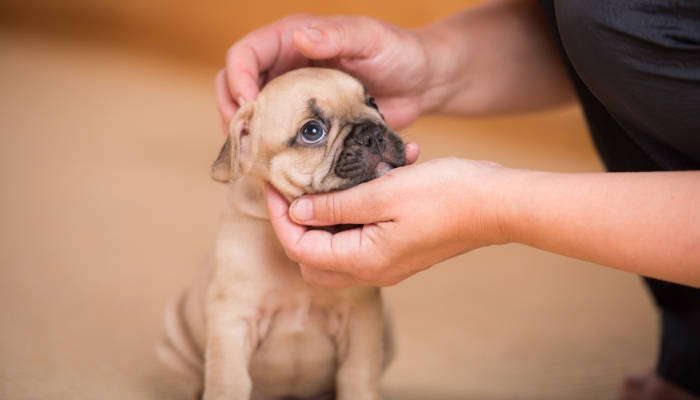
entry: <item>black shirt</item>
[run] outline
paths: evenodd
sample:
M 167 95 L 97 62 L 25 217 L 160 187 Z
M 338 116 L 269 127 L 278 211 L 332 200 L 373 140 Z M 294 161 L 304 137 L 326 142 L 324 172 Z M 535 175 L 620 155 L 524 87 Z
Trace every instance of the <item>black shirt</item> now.
M 700 170 L 700 1 L 658 0 L 539 0 L 550 22 L 578 93 L 596 146 L 609 171 Z

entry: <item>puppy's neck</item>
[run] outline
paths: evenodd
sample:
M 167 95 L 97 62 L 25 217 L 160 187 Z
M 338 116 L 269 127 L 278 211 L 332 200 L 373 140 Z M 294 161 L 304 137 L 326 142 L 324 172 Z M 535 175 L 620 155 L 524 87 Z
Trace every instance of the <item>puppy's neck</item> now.
M 232 182 L 229 186 L 227 197 L 227 205 L 228 210 L 246 217 L 256 219 L 269 220 L 269 217 L 266 204 L 264 181 L 245 175 Z

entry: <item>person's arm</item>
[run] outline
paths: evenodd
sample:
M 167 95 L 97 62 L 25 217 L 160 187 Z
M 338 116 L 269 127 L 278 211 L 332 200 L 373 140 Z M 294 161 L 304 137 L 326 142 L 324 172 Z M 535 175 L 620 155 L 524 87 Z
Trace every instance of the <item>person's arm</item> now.
M 228 121 L 240 103 L 254 99 L 265 82 L 280 74 L 295 68 L 318 65 L 341 69 L 359 78 L 375 98 L 389 125 L 396 129 L 407 126 L 423 113 L 438 113 L 472 116 L 533 110 L 560 104 L 573 98 L 566 73 L 537 1 L 533 0 L 495 0 L 469 9 L 420 29 L 409 30 L 367 17 L 293 15 L 251 32 L 233 45 L 226 56 L 226 69 L 220 72 L 216 81 L 218 105 L 226 131 Z
M 603 173 L 572 174 L 511 171 L 508 185 L 504 185 L 501 202 L 501 228 L 508 240 L 643 275 L 700 287 L 700 171 L 677 172 Z
M 391 285 L 444 259 L 487 245 L 515 242 L 652 277 L 700 287 L 700 172 L 620 173 L 569 174 L 506 169 L 487 163 L 456 159 L 440 159 L 391 171 L 383 177 L 344 191 L 323 195 L 303 196 L 290 206 L 272 189 L 268 189 L 268 203 L 271 220 L 282 245 L 292 259 L 300 263 L 304 277 L 311 282 L 329 286 L 366 285 Z M 332 235 L 326 231 L 308 229 L 304 226 L 345 224 L 367 224 L 362 227 Z
M 537 0 L 493 0 L 432 24 L 418 31 L 418 36 L 429 51 L 433 80 L 428 91 L 423 96 L 423 113 L 430 112 L 463 116 L 479 116 L 530 111 L 561 105 L 575 99 L 571 83 L 548 23 Z

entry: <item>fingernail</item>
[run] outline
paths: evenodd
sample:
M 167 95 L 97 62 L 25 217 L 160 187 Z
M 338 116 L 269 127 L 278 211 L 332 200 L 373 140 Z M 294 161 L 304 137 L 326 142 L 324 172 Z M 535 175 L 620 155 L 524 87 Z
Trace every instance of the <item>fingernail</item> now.
M 319 30 L 315 28 L 311 27 L 305 27 L 301 30 L 307 37 L 311 42 L 319 42 L 322 40 L 323 36 L 322 32 Z
M 243 96 L 241 95 L 240 95 L 237 100 L 239 107 L 240 107 L 244 106 L 247 102 Z
M 300 221 L 304 221 L 313 219 L 313 204 L 311 200 L 307 198 L 300 198 L 293 203 L 291 209 L 291 213 L 294 219 Z

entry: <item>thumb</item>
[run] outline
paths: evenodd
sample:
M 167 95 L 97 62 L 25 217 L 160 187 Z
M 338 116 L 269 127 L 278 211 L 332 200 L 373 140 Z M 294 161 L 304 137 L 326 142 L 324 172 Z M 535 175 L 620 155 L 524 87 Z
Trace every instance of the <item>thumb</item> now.
M 377 55 L 372 53 L 378 51 L 377 41 L 385 35 L 385 28 L 380 22 L 366 18 L 343 18 L 341 19 L 320 21 L 303 28 L 296 30 L 293 34 L 293 40 L 296 46 L 305 57 L 312 59 L 327 59 L 340 57 L 355 58 L 369 58 Z
M 289 215 L 294 222 L 305 225 L 322 226 L 345 224 L 368 224 L 393 220 L 388 213 L 388 202 L 383 194 L 387 192 L 379 180 L 375 180 L 341 191 L 315 195 L 304 195 L 293 202 L 289 209 Z

